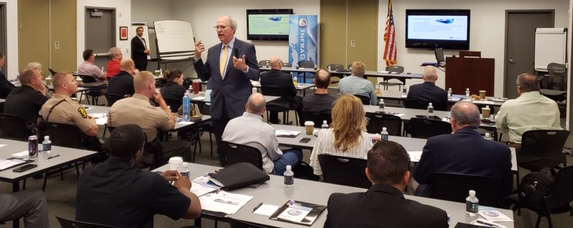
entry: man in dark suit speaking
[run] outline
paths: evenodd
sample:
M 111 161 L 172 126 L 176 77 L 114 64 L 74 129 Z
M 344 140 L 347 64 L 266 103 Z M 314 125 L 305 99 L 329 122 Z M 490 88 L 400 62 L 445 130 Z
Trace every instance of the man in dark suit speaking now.
M 135 67 L 140 71 L 144 71 L 146 70 L 147 62 L 147 56 L 148 56 L 150 52 L 146 45 L 145 40 L 143 37 L 143 33 L 144 31 L 143 27 L 137 27 L 136 32 L 137 35 L 132 38 L 131 42 L 132 58 L 135 64 Z
M 245 110 L 245 104 L 251 94 L 251 90 L 252 86 L 250 80 L 258 80 L 260 76 L 256 53 L 254 45 L 237 39 L 234 35 L 236 31 L 237 24 L 235 20 L 227 16 L 223 16 L 218 19 L 215 27 L 218 37 L 221 42 L 209 48 L 206 63 L 201 59 L 201 55 L 205 50 L 205 46 L 200 39 L 196 44 L 195 55 L 195 70 L 201 80 L 205 81 L 209 80 L 212 86 L 211 101 L 211 114 L 214 131 L 217 141 L 221 141 L 221 137 L 226 125 L 229 120 L 242 115 Z

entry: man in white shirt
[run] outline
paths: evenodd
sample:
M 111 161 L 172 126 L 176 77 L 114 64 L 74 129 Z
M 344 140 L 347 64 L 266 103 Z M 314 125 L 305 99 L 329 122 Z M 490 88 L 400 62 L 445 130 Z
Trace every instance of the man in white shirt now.
M 78 66 L 78 74 L 84 76 L 89 76 L 93 77 L 98 81 L 107 81 L 107 79 L 104 75 L 104 72 L 94 64 L 95 60 L 95 55 L 93 50 L 91 49 L 86 49 L 82 54 L 84 61 L 83 63 Z
M 283 152 L 279 148 L 279 144 L 275 134 L 274 128 L 268 124 L 264 123 L 261 116 L 266 110 L 266 101 L 263 95 L 259 93 L 255 93 L 250 96 L 245 107 L 246 110 L 243 115 L 230 120 L 226 126 L 222 136 L 222 140 L 233 143 L 250 146 L 258 149 L 261 153 L 263 160 L 263 170 L 268 173 L 272 174 L 281 175 L 285 172 L 287 165 L 296 166 L 302 159 L 302 150 L 293 148 Z
M 556 102 L 544 96 L 539 93 L 539 82 L 537 76 L 527 73 L 518 76 L 516 83 L 518 92 L 521 95 L 516 99 L 508 100 L 502 105 L 496 117 L 496 128 L 505 133 L 509 133 L 509 140 L 510 144 L 521 144 L 521 135 L 527 131 L 534 130 L 561 129 L 560 120 L 560 111 Z
M 358 61 L 352 63 L 352 67 L 351 71 L 352 75 L 344 78 L 339 81 L 339 85 L 338 87 L 339 93 L 346 93 L 360 96 L 369 98 L 371 105 L 377 105 L 378 103 L 376 92 L 375 88 L 372 82 L 364 78 L 366 68 L 365 63 Z

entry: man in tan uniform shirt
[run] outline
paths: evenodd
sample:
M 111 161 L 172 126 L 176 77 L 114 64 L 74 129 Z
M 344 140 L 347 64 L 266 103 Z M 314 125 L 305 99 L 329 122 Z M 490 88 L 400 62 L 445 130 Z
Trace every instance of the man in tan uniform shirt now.
M 97 137 L 98 129 L 95 119 L 88 115 L 83 106 L 77 102 L 72 100 L 70 96 L 76 93 L 78 85 L 71 73 L 55 73 L 53 81 L 53 85 L 55 89 L 55 94 L 42 106 L 41 110 L 42 116 L 45 122 L 75 125 L 85 134 L 91 137 Z
M 138 72 L 134 77 L 135 94 L 131 97 L 122 99 L 113 104 L 109 111 L 108 120 L 108 126 L 117 127 L 127 124 L 135 124 L 141 126 L 147 137 L 148 142 L 152 141 L 157 137 L 158 129 L 166 131 L 173 129 L 175 125 L 175 118 L 166 103 L 162 97 L 160 92 L 155 89 L 155 79 L 153 74 L 147 71 Z M 148 100 L 152 98 L 161 106 L 159 107 L 153 106 Z

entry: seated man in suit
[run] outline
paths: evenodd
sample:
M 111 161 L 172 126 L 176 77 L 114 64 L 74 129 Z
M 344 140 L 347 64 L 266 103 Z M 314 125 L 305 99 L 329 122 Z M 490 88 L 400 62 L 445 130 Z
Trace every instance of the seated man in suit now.
M 135 91 L 134 86 L 133 76 L 138 72 L 134 64 L 133 60 L 129 59 L 125 59 L 121 61 L 121 72 L 111 79 L 109 80 L 109 84 L 107 88 L 107 93 L 112 94 L 118 96 L 128 97 L 133 95 Z
M 110 60 L 107 66 L 107 78 L 110 79 L 120 73 L 120 63 L 123 59 L 123 55 L 121 49 L 117 47 L 111 47 L 108 53 L 110 58 Z
M 516 83 L 518 92 L 520 95 L 517 99 L 507 100 L 500 108 L 496 117 L 496 127 L 502 132 L 509 133 L 509 145 L 519 150 L 521 143 L 521 137 L 524 132 L 531 130 L 538 130 L 557 129 L 561 130 L 560 119 L 560 112 L 556 102 L 540 94 L 539 89 L 540 89 L 538 77 L 531 74 L 525 73 L 518 76 Z
M 403 192 L 410 179 L 409 164 L 409 156 L 405 149 L 398 143 L 390 141 L 378 141 L 368 153 L 367 160 L 366 176 L 373 183 L 367 192 L 345 194 L 341 193 L 333 193 L 328 199 L 328 214 L 324 227 L 329 228 L 342 227 L 414 227 L 443 228 L 448 227 L 448 219 L 445 211 L 404 198 Z
M 20 73 L 19 79 L 21 83 L 21 87 L 16 88 L 7 96 L 5 103 L 4 113 L 18 116 L 25 120 L 30 130 L 31 129 L 38 124 L 38 114 L 41 108 L 48 99 L 45 94 L 47 89 L 43 84 L 42 77 L 37 69 L 25 68 Z
M 406 99 L 408 104 L 409 101 L 424 103 L 424 106 L 427 106 L 427 103 L 431 102 L 435 110 L 447 111 L 448 105 L 448 98 L 447 91 L 435 85 L 435 83 L 438 79 L 436 68 L 432 66 L 425 66 L 424 73 L 423 77 L 424 83 L 410 86 L 410 88 Z M 410 105 L 406 105 L 408 109 L 409 108 L 415 108 L 413 107 L 408 107 Z M 427 107 L 423 107 L 424 109 Z
M 318 69 L 314 78 L 314 82 L 317 88 L 314 94 L 305 96 L 302 101 L 303 105 L 303 112 L 326 113 L 331 113 L 331 112 L 335 98 L 334 98 L 328 94 L 328 88 L 332 82 L 330 72 L 324 69 Z
M 286 170 L 286 165 L 296 166 L 302 159 L 302 150 L 294 148 L 283 152 L 279 148 L 279 144 L 274 132 L 274 128 L 262 121 L 262 115 L 265 111 L 266 103 L 264 96 L 258 92 L 250 96 L 245 107 L 246 109 L 242 116 L 230 120 L 225 129 L 222 136 L 222 140 L 233 143 L 255 147 L 261 152 L 263 160 L 263 170 L 268 173 L 279 175 L 283 175 Z
M 0 97 L 1 99 L 5 99 L 8 95 L 15 87 L 13 84 L 8 81 L 7 76 L 2 72 L 4 71 L 0 70 Z M 0 54 L 0 68 L 2 68 L 4 66 L 6 57 L 5 56 L 1 51 Z
M 266 88 L 273 87 L 269 89 L 271 90 L 275 89 L 284 92 L 280 94 L 281 98 L 278 102 L 283 102 L 285 101 L 289 104 L 290 108 L 296 110 L 299 120 L 300 126 L 304 126 L 304 121 L 302 115 L 302 97 L 296 96 L 297 92 L 293 82 L 292 76 L 288 74 L 281 71 L 282 65 L 282 60 L 278 57 L 274 56 L 270 61 L 271 70 L 262 73 L 260 77 L 260 82 L 263 91 Z M 271 111 L 269 119 L 271 123 L 279 124 L 278 113 L 275 111 Z M 276 103 L 274 102 L 270 102 L 269 104 Z
M 97 66 L 94 64 L 95 60 L 95 55 L 93 50 L 91 49 L 85 49 L 82 54 L 84 61 L 83 63 L 78 66 L 78 74 L 84 76 L 89 76 L 93 77 L 96 81 L 107 81 L 107 77 L 105 76 L 103 71 Z
M 352 75 L 342 78 L 339 82 L 339 88 L 338 86 L 339 93 L 347 93 L 360 96 L 369 98 L 371 105 L 377 105 L 378 103 L 376 92 L 375 88 L 371 81 L 364 78 L 366 68 L 365 63 L 358 61 L 352 63 L 352 67 L 351 71 Z
M 420 185 L 416 191 L 416 195 L 429 196 L 430 192 L 426 185 L 431 188 L 431 178 L 434 173 L 445 173 L 466 174 L 495 177 L 502 179 L 503 185 L 503 193 L 509 195 L 512 189 L 513 181 L 511 157 L 511 152 L 508 146 L 499 142 L 484 139 L 479 133 L 477 129 L 480 124 L 480 113 L 478 108 L 473 103 L 461 101 L 456 103 L 451 110 L 451 123 L 453 134 L 441 135 L 429 138 L 423 150 L 422 156 L 414 171 L 414 178 Z
M 175 170 L 169 170 L 159 174 L 142 170 L 136 165 L 142 155 L 145 136 L 140 126 L 129 124 L 117 128 L 111 134 L 109 145 L 110 159 L 100 164 L 87 167 L 82 173 L 78 181 L 76 200 L 76 214 L 75 219 L 79 221 L 95 223 L 117 227 L 153 227 L 153 217 L 157 214 L 165 215 L 175 220 L 182 218 L 189 219 L 198 218 L 201 214 L 201 205 L 197 196 L 190 191 L 191 183 L 188 177 L 182 176 Z

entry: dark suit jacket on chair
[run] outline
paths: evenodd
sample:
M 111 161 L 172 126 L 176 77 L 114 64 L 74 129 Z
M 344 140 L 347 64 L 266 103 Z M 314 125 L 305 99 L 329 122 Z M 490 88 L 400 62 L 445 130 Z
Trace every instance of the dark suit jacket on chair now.
M 436 86 L 435 83 L 429 82 L 425 82 L 423 83 L 410 86 L 410 90 L 407 95 L 407 100 L 421 101 L 426 102 L 432 102 L 434 109 L 437 110 L 447 111 L 448 103 L 447 91 Z
M 2 71 L 0 71 L 0 98 L 5 99 L 8 95 L 15 87 L 13 84 L 8 81 L 6 77 Z
M 223 114 L 223 108 L 230 119 L 241 116 L 245 110 L 245 105 L 252 92 L 252 86 L 250 80 L 258 80 L 260 76 L 258 64 L 256 57 L 255 45 L 247 43 L 235 38 L 235 42 L 233 47 L 233 51 L 229 50 L 229 55 L 234 56 L 234 51 L 238 49 L 238 57 L 245 55 L 247 65 L 249 69 L 246 73 L 234 68 L 232 56 L 228 61 L 226 67 L 226 74 L 224 78 L 221 76 L 220 67 L 220 54 L 223 43 L 219 43 L 209 48 L 207 60 L 204 64 L 202 59 L 195 62 L 194 67 L 200 79 L 204 81 L 208 80 L 212 86 L 211 101 L 211 115 L 213 119 L 221 119 Z
M 134 93 L 134 87 L 133 76 L 129 74 L 129 73 L 125 71 L 121 71 L 121 72 L 109 80 L 109 83 L 107 89 L 107 93 L 119 96 L 122 96 L 127 95 L 132 96 Z
M 289 103 L 291 108 L 295 108 L 297 105 L 295 98 L 297 92 L 292 79 L 292 76 L 279 70 L 272 70 L 270 71 L 266 71 L 261 74 L 260 79 L 261 87 L 268 87 L 281 88 L 281 91 L 285 94 L 280 94 L 281 98 L 285 101 Z
M 336 193 L 332 194 L 328 201 L 328 214 L 324 227 L 331 228 L 339 228 L 354 227 L 367 228 L 384 227 L 391 228 L 414 227 L 441 228 L 448 227 L 446 211 L 410 200 L 404 198 L 403 193 L 394 187 L 381 184 L 377 184 L 370 187 L 366 193 L 352 193 L 348 194 Z
M 435 173 L 445 173 L 468 174 L 484 176 L 497 177 L 502 179 L 504 191 L 508 196 L 512 189 L 513 180 L 511 158 L 511 151 L 507 145 L 494 141 L 484 139 L 474 127 L 467 127 L 459 130 L 454 134 L 441 135 L 429 138 L 423 150 L 422 156 L 414 171 L 414 177 L 416 181 L 422 184 L 431 186 L 431 176 Z
M 143 51 L 145 51 L 145 46 L 138 36 L 134 36 L 131 40 L 132 58 L 135 64 L 135 66 L 138 70 L 142 71 L 146 70 L 147 62 L 147 54 Z

